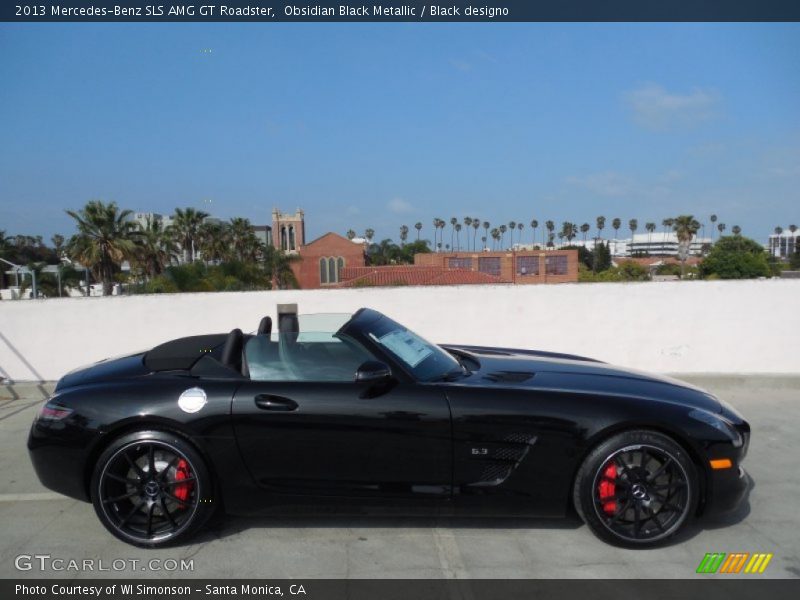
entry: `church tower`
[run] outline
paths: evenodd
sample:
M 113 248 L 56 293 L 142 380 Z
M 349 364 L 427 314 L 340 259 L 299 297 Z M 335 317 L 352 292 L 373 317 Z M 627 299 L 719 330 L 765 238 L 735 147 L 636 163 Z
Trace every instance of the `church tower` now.
M 298 252 L 300 247 L 305 244 L 305 234 L 304 213 L 302 209 L 298 208 L 294 214 L 284 213 L 281 212 L 275 207 L 272 212 L 272 237 L 273 245 L 278 249 L 291 253 Z

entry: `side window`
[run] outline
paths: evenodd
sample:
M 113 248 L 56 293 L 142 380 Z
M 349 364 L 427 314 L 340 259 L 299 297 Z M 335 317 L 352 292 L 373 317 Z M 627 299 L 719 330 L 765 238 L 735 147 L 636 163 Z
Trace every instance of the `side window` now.
M 305 331 L 298 333 L 282 333 L 271 336 L 261 335 L 252 337 L 245 347 L 245 358 L 251 380 L 257 381 L 353 382 L 356 370 L 364 362 L 375 358 L 358 343 L 329 332 L 311 332 Z

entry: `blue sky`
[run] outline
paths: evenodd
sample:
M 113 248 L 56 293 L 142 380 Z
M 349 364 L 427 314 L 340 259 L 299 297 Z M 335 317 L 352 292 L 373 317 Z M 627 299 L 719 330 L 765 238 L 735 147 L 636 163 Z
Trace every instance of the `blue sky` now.
M 138 211 L 170 212 L 177 206 L 196 206 L 221 217 L 245 216 L 255 223 L 267 223 L 272 207 L 305 209 L 309 238 L 330 231 L 376 229 L 376 238 L 397 237 L 399 225 L 422 221 L 430 238 L 432 218 L 475 216 L 497 225 L 513 220 L 529 223 L 531 219 L 593 223 L 597 214 L 644 222 L 690 212 L 708 224 L 709 213 L 763 242 L 774 226 L 800 222 L 800 27 L 796 24 L 211 24 L 37 24 L 1 24 L 0 37 L 0 228 L 11 234 L 72 234 L 72 222 L 63 212 L 96 197 Z

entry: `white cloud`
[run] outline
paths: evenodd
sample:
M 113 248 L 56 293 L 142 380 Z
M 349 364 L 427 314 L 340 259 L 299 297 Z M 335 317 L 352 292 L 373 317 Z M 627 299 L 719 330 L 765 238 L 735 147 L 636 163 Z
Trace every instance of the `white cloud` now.
M 450 59 L 449 64 L 454 68 L 462 72 L 468 72 L 472 70 L 472 64 L 466 61 L 458 59 Z
M 395 214 L 407 214 L 415 212 L 414 206 L 408 202 L 399 197 L 391 200 L 387 203 L 387 207 L 389 211 Z
M 626 93 L 623 97 L 633 113 L 633 117 L 636 123 L 648 129 L 661 131 L 677 127 L 687 127 L 712 118 L 716 115 L 719 104 L 718 95 L 713 91 L 696 88 L 690 92 L 683 94 L 669 91 L 657 84 L 649 83 Z

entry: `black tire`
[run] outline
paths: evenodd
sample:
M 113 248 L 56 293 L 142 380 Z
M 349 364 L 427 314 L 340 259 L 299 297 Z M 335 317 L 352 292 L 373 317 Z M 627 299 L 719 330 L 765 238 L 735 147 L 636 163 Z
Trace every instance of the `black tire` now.
M 203 459 L 193 446 L 176 434 L 153 430 L 143 430 L 124 435 L 113 441 L 100 456 L 94 468 L 90 486 L 90 493 L 93 505 L 100 521 L 117 538 L 135 546 L 153 548 L 176 544 L 189 538 L 201 528 L 215 510 L 213 481 Z
M 685 450 L 668 436 L 657 432 L 645 430 L 634 430 L 617 434 L 601 443 L 589 453 L 576 475 L 573 491 L 574 506 L 579 515 L 597 537 L 611 544 L 632 548 L 652 547 L 663 543 L 682 529 L 695 513 L 699 496 L 697 469 Z

